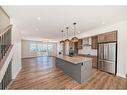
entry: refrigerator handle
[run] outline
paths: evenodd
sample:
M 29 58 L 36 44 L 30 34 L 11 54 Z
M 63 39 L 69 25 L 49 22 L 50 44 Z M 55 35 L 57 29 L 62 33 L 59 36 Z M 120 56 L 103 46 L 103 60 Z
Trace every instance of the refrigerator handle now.
M 108 49 L 107 60 L 109 60 L 109 43 L 108 45 Z

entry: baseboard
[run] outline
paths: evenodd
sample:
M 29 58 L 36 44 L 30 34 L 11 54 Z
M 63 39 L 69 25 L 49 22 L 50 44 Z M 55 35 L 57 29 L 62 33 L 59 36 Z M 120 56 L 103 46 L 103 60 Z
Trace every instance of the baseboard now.
M 13 82 L 14 80 L 14 79 L 13 78 L 7 87 L 7 91 Z
M 56 57 L 54 56 L 37 56 L 33 57 L 29 57 L 21 58 L 22 59 L 29 59 L 41 57 Z
M 118 74 L 116 75 L 123 78 L 127 78 L 127 74 Z
M 17 76 L 18 75 L 22 68 L 21 66 L 17 71 L 18 72 L 14 75 L 13 75 L 12 79 L 14 80 Z

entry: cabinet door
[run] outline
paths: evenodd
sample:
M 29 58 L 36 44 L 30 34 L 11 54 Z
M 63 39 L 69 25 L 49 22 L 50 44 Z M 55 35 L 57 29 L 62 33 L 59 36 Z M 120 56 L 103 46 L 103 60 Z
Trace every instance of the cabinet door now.
M 74 42 L 74 50 L 75 54 L 78 54 L 78 42 Z
M 110 32 L 98 35 L 98 42 L 106 42 L 117 41 L 117 32 L 115 31 L 111 32 Z
M 97 68 L 97 57 L 93 57 L 92 62 L 92 67 Z
M 93 36 L 92 39 L 92 49 L 97 49 L 97 47 L 98 37 L 97 36 Z
M 108 32 L 110 33 L 106 33 L 106 42 L 113 41 L 117 41 L 117 32 Z
M 105 34 L 101 34 L 99 35 L 98 36 L 98 42 L 105 42 L 106 39 L 106 35 Z
M 78 49 L 82 49 L 83 48 L 82 43 L 83 45 L 83 40 L 81 39 L 79 39 L 78 44 Z

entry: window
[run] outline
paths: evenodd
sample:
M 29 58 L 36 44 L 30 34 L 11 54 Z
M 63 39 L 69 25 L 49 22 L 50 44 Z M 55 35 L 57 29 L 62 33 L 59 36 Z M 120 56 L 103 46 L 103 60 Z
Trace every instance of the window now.
M 37 48 L 39 52 L 42 52 L 43 50 L 43 45 L 41 44 L 37 44 Z
M 36 56 L 46 56 L 50 55 L 48 56 L 56 54 L 56 44 L 52 43 L 41 43 L 37 42 L 33 42 L 28 45 L 31 47 L 29 47 L 31 54 L 32 52 L 36 54 L 38 55 Z
M 32 52 L 33 51 L 37 51 L 37 47 L 36 44 L 32 44 L 34 43 L 30 44 L 30 51 Z

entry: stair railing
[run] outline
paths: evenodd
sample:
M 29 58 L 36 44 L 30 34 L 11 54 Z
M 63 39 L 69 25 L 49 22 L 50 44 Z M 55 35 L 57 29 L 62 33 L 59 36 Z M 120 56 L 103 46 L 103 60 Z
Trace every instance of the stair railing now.
M 11 31 L 12 29 L 12 25 L 8 25 L 10 26 L 6 27 L 0 35 L 0 63 L 1 61 L 6 54 L 8 50 L 11 45 L 11 39 L 12 35 Z

